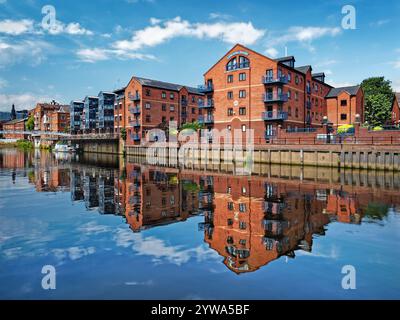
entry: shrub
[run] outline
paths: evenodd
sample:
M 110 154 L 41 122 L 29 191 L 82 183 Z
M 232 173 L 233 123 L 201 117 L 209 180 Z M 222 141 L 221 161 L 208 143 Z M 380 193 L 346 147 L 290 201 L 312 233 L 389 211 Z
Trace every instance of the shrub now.
M 384 130 L 383 127 L 379 126 L 377 126 L 373 128 L 373 131 L 383 131 Z
M 353 125 L 345 124 L 347 125 L 342 125 L 338 127 L 337 132 L 338 135 L 342 134 L 353 133 L 354 131 L 354 125 Z

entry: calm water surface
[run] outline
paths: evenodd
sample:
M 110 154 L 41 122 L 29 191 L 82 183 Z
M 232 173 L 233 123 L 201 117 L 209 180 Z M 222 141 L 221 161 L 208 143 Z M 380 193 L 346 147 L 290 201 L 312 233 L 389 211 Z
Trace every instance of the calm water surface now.
M 0 299 L 301 299 L 314 298 L 319 299 L 400 298 L 400 177 L 399 173 L 343 172 L 331 169 L 267 166 L 257 169 L 262 173 L 250 177 L 236 176 L 227 167 L 214 170 L 155 167 L 135 163 L 134 159 L 123 160 L 110 156 L 84 155 L 79 158 L 40 152 L 25 153 L 15 150 L 1 149 L 0 154 Z M 41 287 L 43 265 L 54 265 L 57 273 L 57 290 L 47 291 Z M 356 290 L 342 290 L 342 270 L 346 264 L 356 267 Z

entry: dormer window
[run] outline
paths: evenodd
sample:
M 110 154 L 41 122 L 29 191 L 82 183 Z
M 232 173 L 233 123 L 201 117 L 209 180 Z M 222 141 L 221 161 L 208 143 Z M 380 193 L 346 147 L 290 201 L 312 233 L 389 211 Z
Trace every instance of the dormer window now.
M 250 64 L 249 59 L 243 56 L 239 56 L 238 58 L 236 57 L 232 58 L 228 63 L 226 66 L 226 70 L 229 71 L 235 70 L 238 69 L 249 68 Z

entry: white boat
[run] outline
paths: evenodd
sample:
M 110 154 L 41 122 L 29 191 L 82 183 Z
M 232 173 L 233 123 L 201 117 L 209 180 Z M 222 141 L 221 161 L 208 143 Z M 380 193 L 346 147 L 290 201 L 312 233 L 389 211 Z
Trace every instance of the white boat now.
M 54 151 L 57 152 L 75 152 L 75 150 L 72 146 L 66 145 L 68 144 L 57 143 L 54 148 Z

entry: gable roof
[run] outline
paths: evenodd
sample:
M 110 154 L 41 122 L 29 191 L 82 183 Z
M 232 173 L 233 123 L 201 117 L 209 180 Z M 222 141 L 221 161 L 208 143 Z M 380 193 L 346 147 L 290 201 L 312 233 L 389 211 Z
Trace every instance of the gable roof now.
M 352 86 L 336 88 L 332 88 L 331 90 L 326 97 L 327 98 L 332 98 L 337 97 L 340 93 L 345 92 L 346 92 L 351 96 L 352 96 L 356 95 L 361 86 L 358 85 L 356 86 Z
M 276 61 L 281 62 L 294 60 L 295 62 L 295 58 L 292 54 L 291 56 L 282 57 L 275 59 Z
M 3 123 L 3 125 L 11 125 L 22 122 L 25 122 L 29 119 L 25 118 L 23 119 L 17 119 L 7 122 Z
M 308 65 L 304 66 L 296 67 L 295 69 L 300 72 L 304 74 L 306 74 L 310 68 L 311 69 L 312 69 L 311 65 Z
M 156 80 L 139 77 L 134 77 L 141 85 L 146 86 L 173 91 L 179 92 L 181 89 L 185 87 L 188 91 L 190 93 L 195 94 L 199 94 L 203 95 L 203 93 L 201 93 L 199 89 L 193 87 L 167 82 Z

